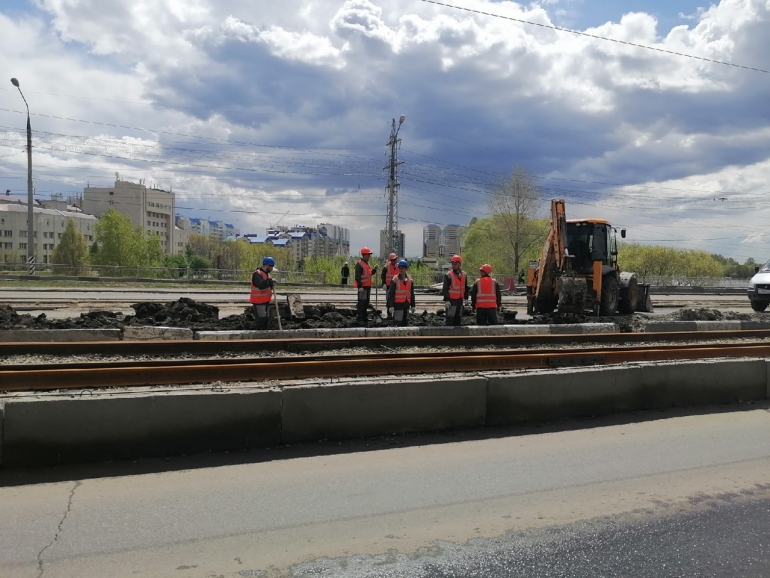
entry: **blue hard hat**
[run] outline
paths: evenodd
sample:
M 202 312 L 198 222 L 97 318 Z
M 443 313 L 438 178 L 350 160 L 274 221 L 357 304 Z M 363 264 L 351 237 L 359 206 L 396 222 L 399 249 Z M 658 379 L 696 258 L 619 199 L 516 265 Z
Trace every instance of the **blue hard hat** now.
M 275 265 L 275 260 L 271 257 L 267 256 L 269 257 L 265 257 L 262 261 L 262 265 L 276 266 Z
M 400 260 L 397 265 L 399 267 L 403 267 L 408 268 L 408 262 L 405 260 Z

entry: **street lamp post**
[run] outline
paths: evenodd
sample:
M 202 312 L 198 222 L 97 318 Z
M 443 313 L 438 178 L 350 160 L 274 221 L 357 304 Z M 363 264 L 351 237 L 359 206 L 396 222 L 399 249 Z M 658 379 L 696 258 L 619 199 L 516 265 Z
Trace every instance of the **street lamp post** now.
M 28 273 L 33 276 L 35 272 L 35 250 L 34 227 L 33 221 L 34 217 L 33 204 L 34 200 L 33 195 L 32 168 L 32 138 L 30 117 L 28 104 L 20 88 L 19 82 L 16 78 L 12 78 L 11 82 L 19 91 L 27 109 L 27 149 L 28 171 L 28 222 L 27 233 L 28 237 L 27 244 L 27 255 Z

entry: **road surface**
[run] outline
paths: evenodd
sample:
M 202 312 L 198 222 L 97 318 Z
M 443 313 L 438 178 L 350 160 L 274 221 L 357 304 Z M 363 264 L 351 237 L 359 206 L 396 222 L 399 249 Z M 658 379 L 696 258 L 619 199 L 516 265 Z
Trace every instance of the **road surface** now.
M 420 445 L 413 440 L 432 441 L 432 436 L 378 439 L 375 446 L 336 454 L 317 445 L 260 452 L 250 462 L 198 468 L 189 457 L 174 461 L 185 470 L 102 477 L 78 468 L 52 473 L 65 481 L 32 484 L 24 482 L 42 474 L 3 474 L 2 481 L 21 485 L 0 487 L 0 576 L 74 578 L 148 576 L 195 578 L 262 576 L 496 577 L 670 576 L 757 577 L 770 575 L 770 413 L 766 405 L 744 405 L 748 410 L 696 415 L 641 414 L 646 421 L 613 425 L 581 421 L 582 429 L 543 432 L 536 428 L 499 432 L 444 435 L 443 442 Z M 114 473 L 109 464 L 99 475 Z M 120 465 L 123 475 L 134 465 Z

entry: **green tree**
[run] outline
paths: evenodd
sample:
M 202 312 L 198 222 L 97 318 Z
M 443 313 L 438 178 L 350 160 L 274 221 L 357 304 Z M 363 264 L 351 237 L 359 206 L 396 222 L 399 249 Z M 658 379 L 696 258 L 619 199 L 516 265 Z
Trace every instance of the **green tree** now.
M 464 266 L 468 271 L 473 271 L 483 264 L 488 262 L 496 273 L 516 274 L 515 262 L 510 251 L 505 250 L 506 245 L 510 247 L 505 237 L 507 228 L 501 221 L 500 216 L 494 216 L 479 219 L 470 226 L 464 238 L 463 254 Z M 546 219 L 531 219 L 523 222 L 520 228 L 528 230 L 532 240 L 526 251 L 519 251 L 519 266 L 522 270 L 528 261 L 538 259 L 547 235 L 549 224 Z
M 73 219 L 68 219 L 65 230 L 58 245 L 55 248 L 52 258 L 54 264 L 63 265 L 68 266 L 63 271 L 69 274 L 74 274 L 78 272 L 82 266 L 88 261 L 89 253 L 88 245 L 84 237 L 77 227 Z
M 508 261 L 516 272 L 520 269 L 524 261 L 523 257 L 542 244 L 548 229 L 540 226 L 540 221 L 535 221 L 535 216 L 541 204 L 541 194 L 533 176 L 520 167 L 515 167 L 507 179 L 499 181 L 493 186 L 488 203 L 490 211 L 494 218 L 492 224 L 497 241 L 497 249 Z
M 713 256 L 703 250 L 687 249 L 653 245 L 644 245 L 633 243 L 620 243 L 618 261 L 622 270 L 635 272 L 643 279 L 654 276 L 663 278 L 672 281 L 676 278 L 691 277 L 721 277 L 723 273 L 723 265 Z
M 133 226 L 128 218 L 114 209 L 110 210 L 100 217 L 95 227 L 98 245 L 98 250 L 94 256 L 93 261 L 99 265 L 130 267 L 144 266 L 151 267 L 159 267 L 163 261 L 163 252 L 158 236 L 143 232 L 141 226 Z

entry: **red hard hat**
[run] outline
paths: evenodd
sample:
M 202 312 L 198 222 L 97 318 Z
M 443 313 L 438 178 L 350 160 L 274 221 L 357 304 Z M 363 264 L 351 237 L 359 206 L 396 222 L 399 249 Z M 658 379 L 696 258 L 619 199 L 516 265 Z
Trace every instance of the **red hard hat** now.
M 450 262 L 457 262 L 462 263 L 462 259 L 461 256 L 457 255 L 455 255 L 451 257 Z
M 487 264 L 483 264 L 479 269 L 479 270 L 488 274 L 490 274 L 492 273 L 492 269 L 491 265 Z
M 361 255 L 372 254 L 372 250 L 367 247 L 363 247 L 360 251 L 360 253 Z
M 389 260 L 393 260 L 397 259 L 397 255 L 394 253 L 390 253 L 388 257 Z

